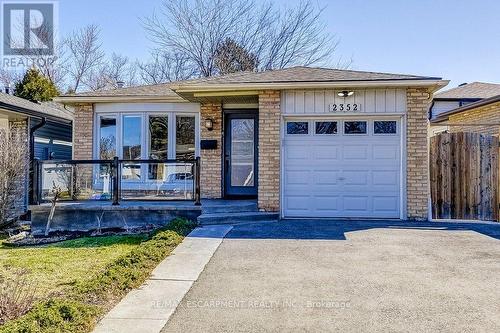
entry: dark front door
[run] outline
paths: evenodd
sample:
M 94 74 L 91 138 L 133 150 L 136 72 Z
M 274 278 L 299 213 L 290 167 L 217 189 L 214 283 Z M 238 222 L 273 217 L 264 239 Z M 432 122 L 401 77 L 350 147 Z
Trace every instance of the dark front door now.
M 226 115 L 225 128 L 225 153 L 224 159 L 225 163 L 224 167 L 225 173 L 225 194 L 227 197 L 236 196 L 257 196 L 257 155 L 258 122 L 257 113 L 231 113 Z

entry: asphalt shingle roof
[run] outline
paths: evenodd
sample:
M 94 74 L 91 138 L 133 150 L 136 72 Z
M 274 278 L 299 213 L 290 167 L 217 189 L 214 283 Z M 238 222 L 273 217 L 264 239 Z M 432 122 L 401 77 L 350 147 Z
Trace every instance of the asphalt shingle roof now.
M 435 99 L 480 99 L 489 98 L 500 94 L 500 84 L 487 83 L 481 82 L 473 82 L 465 85 L 454 88 L 435 94 Z
M 434 77 L 384 73 L 347 70 L 307 67 L 300 66 L 277 70 L 271 70 L 260 72 L 240 72 L 226 75 L 203 78 L 160 84 L 139 86 L 66 95 L 61 97 L 175 97 L 181 98 L 172 89 L 173 86 L 192 87 L 197 85 L 214 84 L 240 84 L 251 83 L 314 82 L 326 82 L 396 80 L 431 80 L 442 79 Z
M 220 84 L 243 83 L 267 83 L 300 82 L 328 82 L 351 81 L 407 80 L 442 79 L 436 77 L 420 76 L 401 74 L 346 70 L 298 66 L 277 70 L 271 70 L 260 72 L 242 72 L 221 76 L 176 82 L 177 86 L 204 84 Z
M 2 104 L 7 108 L 11 106 L 40 114 L 40 116 L 50 116 L 67 120 L 73 120 L 73 115 L 72 111 L 65 109 L 63 105 L 58 103 L 52 102 L 33 103 L 33 102 L 11 95 L 0 92 L 0 108 L 2 108 Z
M 96 97 L 117 96 L 115 97 L 138 96 L 145 97 L 150 96 L 154 97 L 161 96 L 165 96 L 178 97 L 178 95 L 170 89 L 170 83 L 166 83 L 162 84 L 146 85 L 130 87 L 113 89 L 96 91 L 73 94 L 64 95 L 63 97 L 77 96 L 82 97 Z

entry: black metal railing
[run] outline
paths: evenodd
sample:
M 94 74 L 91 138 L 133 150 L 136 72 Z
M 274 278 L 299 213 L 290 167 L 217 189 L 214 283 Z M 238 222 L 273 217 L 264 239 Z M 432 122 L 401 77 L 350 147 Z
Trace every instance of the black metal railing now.
M 120 201 L 125 200 L 157 201 L 180 200 L 189 200 L 194 201 L 196 205 L 200 205 L 200 157 L 190 160 L 121 160 L 117 157 L 111 160 L 34 160 L 33 165 L 33 203 L 38 204 L 49 201 L 57 194 L 60 201 L 84 201 L 88 200 L 111 201 L 113 205 L 119 205 Z

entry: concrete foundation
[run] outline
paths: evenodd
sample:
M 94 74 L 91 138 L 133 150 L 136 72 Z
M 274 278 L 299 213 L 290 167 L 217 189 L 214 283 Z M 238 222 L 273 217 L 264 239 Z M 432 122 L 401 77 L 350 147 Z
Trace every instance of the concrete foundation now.
M 121 202 L 119 206 L 112 206 L 110 202 L 73 202 L 69 203 L 58 203 L 50 229 L 50 233 L 59 232 L 87 232 L 113 230 L 130 230 L 147 227 L 158 228 L 166 225 L 173 219 L 177 217 L 182 217 L 190 220 L 195 221 L 202 211 L 200 206 L 195 206 L 193 202 Z M 47 222 L 51 207 L 49 203 L 38 206 L 31 206 L 31 228 L 34 236 L 39 236 L 44 235 Z

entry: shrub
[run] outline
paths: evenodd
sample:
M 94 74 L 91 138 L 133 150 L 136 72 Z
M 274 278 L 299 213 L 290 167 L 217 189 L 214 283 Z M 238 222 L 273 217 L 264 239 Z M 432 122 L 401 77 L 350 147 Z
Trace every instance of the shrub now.
M 0 325 L 10 320 L 20 317 L 30 310 L 34 303 L 35 299 L 35 289 L 31 283 L 27 280 L 26 272 L 19 270 L 14 272 L 13 277 L 0 277 Z
M 77 333 L 89 332 L 94 327 L 96 319 L 100 313 L 97 307 L 80 303 L 74 301 L 58 299 L 52 299 L 38 304 L 24 316 L 18 319 L 9 322 L 0 328 L 0 333 L 37 333 L 41 332 L 60 333 L 72 332 Z

